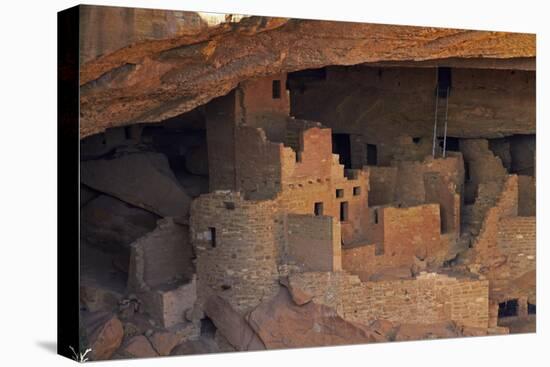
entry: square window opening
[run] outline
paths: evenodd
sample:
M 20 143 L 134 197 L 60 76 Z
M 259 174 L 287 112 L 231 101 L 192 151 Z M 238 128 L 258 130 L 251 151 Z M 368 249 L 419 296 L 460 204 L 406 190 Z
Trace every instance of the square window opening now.
M 344 189 L 336 189 L 336 198 L 343 198 L 344 196 Z
M 361 187 L 357 186 L 359 187 L 353 187 L 353 195 L 355 196 L 359 196 L 361 193 Z
M 513 299 L 505 302 L 499 303 L 498 318 L 516 316 L 518 315 L 518 301 L 517 299 Z

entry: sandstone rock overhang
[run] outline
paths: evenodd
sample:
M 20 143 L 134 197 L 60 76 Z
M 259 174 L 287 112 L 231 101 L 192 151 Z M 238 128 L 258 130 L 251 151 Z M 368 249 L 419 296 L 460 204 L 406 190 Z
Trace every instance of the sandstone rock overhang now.
M 106 128 L 144 122 L 158 122 L 191 110 L 219 96 L 226 94 L 244 80 L 266 75 L 334 65 L 351 65 L 367 63 L 398 63 L 429 66 L 442 65 L 484 68 L 497 68 L 535 70 L 536 39 L 534 34 L 529 34 L 360 23 L 262 17 L 245 17 L 236 22 L 230 20 L 213 25 L 203 21 L 199 13 L 177 11 L 83 6 L 81 10 L 80 103 L 80 138 L 104 131 Z M 111 32 L 109 39 L 101 38 L 105 26 L 121 32 Z

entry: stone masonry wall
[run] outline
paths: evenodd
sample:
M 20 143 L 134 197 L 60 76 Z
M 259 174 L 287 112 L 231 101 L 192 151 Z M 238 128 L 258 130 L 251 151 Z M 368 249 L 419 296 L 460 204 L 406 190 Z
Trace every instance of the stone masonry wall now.
M 426 197 L 424 182 L 424 175 L 427 173 L 438 173 L 454 192 L 460 193 L 462 185 L 464 181 L 464 172 L 462 156 L 458 153 L 450 151 L 448 157 L 444 158 L 436 158 L 428 157 L 423 161 L 395 161 L 391 163 L 398 168 L 395 194 L 394 201 L 397 203 L 405 206 L 425 203 Z
M 460 218 L 461 199 L 460 195 L 457 193 L 453 183 L 446 182 L 442 176 L 438 173 L 429 172 L 424 174 L 425 200 L 430 203 L 438 203 L 440 208 L 441 233 L 454 233 L 458 239 L 460 232 L 460 226 L 461 216 Z
M 338 161 L 338 156 L 331 153 L 331 130 L 314 127 L 301 132 L 298 152 L 279 143 L 274 143 L 267 140 L 261 129 L 250 127 L 237 127 L 236 132 L 236 173 L 237 189 L 244 193 L 247 199 L 256 200 L 277 198 L 281 211 L 286 213 L 303 214 L 314 214 L 315 203 L 322 203 L 323 215 L 331 216 L 340 221 L 341 211 L 347 212 L 341 227 L 344 244 L 365 239 L 368 220 L 368 170 L 346 170 Z M 340 208 L 345 205 L 345 209 Z
M 526 256 L 534 256 L 535 240 L 534 218 L 524 217 L 518 217 L 518 176 L 509 174 L 504 182 L 502 188 L 495 205 L 488 209 L 482 223 L 480 231 L 467 258 L 467 267 L 471 272 L 484 275 L 490 282 L 490 301 L 494 304 L 516 298 L 531 297 L 535 294 L 534 268 L 530 273 L 528 264 L 534 259 L 521 259 L 520 253 Z M 511 226 L 510 232 L 503 229 L 507 224 Z M 512 238 L 519 235 L 524 238 Z M 518 273 L 527 272 L 523 275 Z
M 189 238 L 189 231 L 187 226 L 177 224 L 170 218 L 164 218 L 159 221 L 156 229 L 135 241 L 131 246 L 128 286 L 128 291 L 137 295 L 142 302 L 144 310 L 153 318 L 165 327 L 169 327 L 185 322 L 183 315 L 185 311 L 193 307 L 196 299 L 196 283 L 192 261 L 193 254 Z
M 273 143 L 268 141 L 263 130 L 258 128 L 245 126 L 246 127 L 238 127 L 236 131 L 236 144 L 235 149 L 236 165 L 235 163 L 236 190 L 243 192 L 248 199 L 256 200 L 265 199 L 272 199 L 280 192 L 281 186 L 281 164 L 282 144 Z
M 385 319 L 396 322 L 426 324 L 452 320 L 464 325 L 479 327 L 488 327 L 488 281 L 462 277 L 452 277 L 441 274 L 423 274 L 416 279 L 406 280 L 366 282 L 361 282 L 358 277 L 341 272 L 335 273 L 329 273 L 309 272 L 292 274 L 289 278 L 290 285 L 313 295 L 313 301 L 334 308 L 340 316 L 351 321 L 367 324 L 377 319 Z
M 258 201 L 244 200 L 239 193 L 220 191 L 200 196 L 192 202 L 190 222 L 191 236 L 197 256 L 198 296 L 199 307 L 210 294 L 214 293 L 226 298 L 236 310 L 245 311 L 257 305 L 265 298 L 269 298 L 275 295 L 278 285 L 278 272 L 277 268 L 280 248 L 283 238 L 278 237 L 284 233 L 280 227 L 282 223 L 277 220 L 277 211 L 275 202 L 270 200 Z
M 463 155 L 465 164 L 468 166 L 469 178 L 465 183 L 464 194 L 464 199 L 466 203 L 473 203 L 477 197 L 478 193 L 478 188 L 480 184 L 486 184 L 495 181 L 500 181 L 507 173 L 500 158 L 495 155 L 489 148 L 489 142 L 485 139 L 461 139 L 459 143 L 460 149 Z
M 148 290 L 180 280 L 190 280 L 194 273 L 194 268 L 191 260 L 193 256 L 188 234 L 189 232 L 188 227 L 174 223 L 172 219 L 167 218 L 160 220 L 156 229 L 131 244 L 131 248 L 129 278 L 129 285 L 134 291 L 139 290 Z
M 290 111 L 289 93 L 286 89 L 286 74 L 280 74 L 267 77 L 248 80 L 240 83 L 236 91 L 237 95 L 236 117 L 239 125 L 260 128 L 264 130 L 268 140 L 275 142 L 283 142 L 286 136 L 286 129 L 287 121 Z M 279 87 L 279 97 L 274 96 L 274 83 L 278 83 Z
M 502 219 L 499 223 L 498 228 L 498 247 L 501 252 L 507 256 L 507 262 L 510 267 L 510 278 L 515 279 L 526 273 L 536 269 L 536 219 L 533 215 L 532 217 L 511 217 Z
M 368 244 L 351 247 L 344 247 L 342 251 L 342 266 L 344 270 L 359 275 L 362 280 L 368 280 L 370 276 L 386 269 L 395 268 L 406 268 L 411 269 L 418 261 L 437 262 L 441 263 L 446 252 L 446 248 L 441 238 L 440 230 L 439 207 L 436 203 L 405 208 L 385 207 L 378 208 L 378 223 L 370 226 L 372 227 L 382 226 L 383 244 L 383 251 L 377 251 L 376 246 Z
M 323 207 L 323 215 L 331 216 L 341 223 L 342 241 L 347 244 L 365 239 L 369 215 L 368 208 L 369 174 L 368 170 L 344 170 L 344 166 L 339 164 L 338 155 L 332 154 L 331 147 L 332 134 L 330 129 L 311 128 L 302 132 L 300 140 L 300 150 L 295 153 L 291 148 L 284 148 L 282 163 L 282 185 L 279 200 L 282 211 L 297 214 L 314 214 L 315 203 L 321 203 Z M 342 210 L 346 212 L 344 220 L 340 220 Z M 296 160 L 296 154 L 300 156 Z
M 294 262 L 306 270 L 311 271 L 337 271 L 341 270 L 341 258 L 340 227 L 338 221 L 332 217 L 326 216 L 318 216 L 289 214 L 287 219 L 289 256 L 290 260 Z

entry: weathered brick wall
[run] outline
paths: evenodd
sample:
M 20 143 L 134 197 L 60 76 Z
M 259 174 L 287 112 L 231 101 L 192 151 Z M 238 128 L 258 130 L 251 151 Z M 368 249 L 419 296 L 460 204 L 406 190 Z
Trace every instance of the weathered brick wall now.
M 369 183 L 370 187 L 369 194 L 369 206 L 389 205 L 393 202 L 395 195 L 395 188 L 397 177 L 397 167 L 385 167 L 371 166 L 368 168 L 369 172 Z
M 339 315 L 349 320 L 367 324 L 377 319 L 386 319 L 397 322 L 426 324 L 452 320 L 465 325 L 479 327 L 488 327 L 488 281 L 462 277 L 458 278 L 439 274 L 423 274 L 416 279 L 387 281 L 361 282 L 359 278 L 344 272 L 330 273 L 309 272 L 291 274 L 288 279 L 291 285 L 314 296 L 313 301 L 335 308 Z
M 237 159 L 235 167 L 236 188 L 244 193 L 247 199 L 256 200 L 277 198 L 280 207 L 285 213 L 306 214 L 314 214 L 315 203 L 322 203 L 324 215 L 334 216 L 338 221 L 340 217 L 340 202 L 347 202 L 347 218 L 342 225 L 343 242 L 350 243 L 364 238 L 368 221 L 368 170 L 346 170 L 339 164 L 337 155 L 331 153 L 331 130 L 314 127 L 301 132 L 298 153 L 281 144 L 268 141 L 261 129 L 250 127 L 237 127 L 236 135 L 235 155 Z M 341 193 L 338 197 L 337 190 Z M 296 159 L 297 153 L 300 158 Z
M 244 125 L 263 129 L 268 139 L 274 142 L 283 142 L 285 138 L 287 120 L 290 110 L 289 94 L 286 88 L 286 74 L 280 74 L 267 77 L 248 80 L 240 83 L 237 89 L 237 98 L 236 115 L 239 125 Z M 274 98 L 273 93 L 273 81 L 278 81 L 280 88 L 280 94 L 279 98 Z
M 235 90 L 226 95 L 215 99 L 206 105 L 206 128 L 209 174 L 209 191 L 220 190 L 236 189 L 235 174 L 235 133 L 236 123 L 235 108 L 236 104 L 235 97 Z
M 235 309 L 243 311 L 259 304 L 262 299 L 274 296 L 278 286 L 278 273 L 277 266 L 281 250 L 279 245 L 285 240 L 279 237 L 284 233 L 279 227 L 283 224 L 277 218 L 276 202 L 270 200 L 258 201 L 244 200 L 239 193 L 220 191 L 201 196 L 193 201 L 191 208 L 191 217 L 190 221 L 191 235 L 197 258 L 198 296 L 200 305 L 210 293 L 216 293 L 227 299 Z M 215 236 L 212 236 L 211 228 L 215 228 Z
M 195 271 L 192 261 L 193 254 L 189 237 L 189 227 L 174 223 L 172 219 L 166 218 L 159 221 L 156 229 L 131 244 L 131 248 L 128 285 L 128 291 L 137 295 L 142 302 L 144 310 L 153 318 L 165 327 L 169 327 L 183 322 L 184 311 L 192 307 L 196 299 L 196 284 L 194 275 Z
M 488 209 L 482 223 L 480 233 L 475 239 L 472 249 L 468 255 L 467 262 L 469 270 L 475 273 L 483 274 L 490 282 L 490 300 L 493 304 L 516 298 L 534 297 L 536 291 L 534 280 L 534 268 L 531 272 L 525 269 L 532 259 L 520 259 L 519 254 L 513 248 L 515 244 L 508 244 L 505 240 L 502 246 L 498 237 L 507 238 L 510 242 L 510 234 L 505 232 L 499 235 L 499 230 L 508 223 L 514 228 L 514 223 L 520 223 L 526 227 L 526 243 L 518 245 L 520 249 L 524 247 L 527 253 L 533 253 L 529 256 L 534 256 L 534 229 L 528 225 L 522 222 L 522 217 L 517 217 L 518 211 L 518 175 L 508 175 L 505 180 L 495 205 Z M 516 277 L 519 270 L 524 268 L 526 277 L 520 276 Z M 530 218 L 525 216 L 525 221 L 529 224 Z M 533 233 L 531 239 L 527 233 Z M 534 227 L 534 218 L 531 223 Z M 505 221 L 501 227 L 501 221 Z M 512 251 L 511 255 L 506 251 Z M 528 252 L 527 248 L 532 248 Z
M 500 158 L 495 155 L 489 148 L 489 143 L 487 139 L 460 139 L 459 146 L 464 158 L 464 162 L 468 165 L 469 175 L 469 179 L 465 183 L 464 195 L 465 202 L 472 203 L 477 199 L 480 184 L 489 182 L 502 180 L 507 173 Z
M 346 247 L 342 248 L 342 269 L 357 276 L 364 281 L 368 281 L 370 276 L 392 265 L 384 262 L 389 258 L 383 254 L 377 254 L 376 249 L 376 245 L 372 243 L 351 247 Z M 406 263 L 408 264 L 412 262 L 412 258 Z
M 426 195 L 424 183 L 424 173 L 438 173 L 446 183 L 458 193 L 461 191 L 462 184 L 464 181 L 464 172 L 462 156 L 458 153 L 450 151 L 448 157 L 444 158 L 438 158 L 426 157 L 424 161 L 392 161 L 392 165 L 398 168 L 394 201 L 403 205 L 415 205 L 424 203 L 426 199 Z
M 442 241 L 440 230 L 439 207 L 436 203 L 405 208 L 383 207 L 378 207 L 378 223 L 369 225 L 370 231 L 376 233 L 382 233 L 382 241 L 369 241 L 362 246 L 344 247 L 342 251 L 342 265 L 343 269 L 359 276 L 364 280 L 385 269 L 406 267 L 410 268 L 416 263 L 416 259 L 423 261 L 429 261 L 433 263 L 442 262 L 447 249 L 446 242 Z
M 477 188 L 477 197 L 473 205 L 464 206 L 464 214 L 462 217 L 462 224 L 464 228 L 464 232 L 469 233 L 475 236 L 479 234 L 484 220 L 489 209 L 495 206 L 502 191 L 504 183 L 504 179 L 502 179 L 479 184 Z
M 498 196 L 495 205 L 488 209 L 482 222 L 479 234 L 476 238 L 473 246 L 474 258 L 474 262 L 478 264 L 489 264 L 500 254 L 497 248 L 497 238 L 499 221 L 503 218 L 517 216 L 518 179 L 517 175 L 508 175 L 502 186 L 502 190 Z
M 296 119 L 291 116 L 287 118 L 286 129 L 286 135 L 284 145 L 291 148 L 296 152 L 300 151 L 300 141 L 302 132 L 311 128 L 316 127 L 322 127 L 321 123 L 314 121 Z
M 458 237 L 460 234 L 460 213 L 461 199 L 459 194 L 457 193 L 453 183 L 446 182 L 439 173 L 432 172 L 424 173 L 425 201 L 431 203 L 438 203 L 440 208 L 441 233 L 453 233 Z
M 368 208 L 367 204 L 368 188 L 368 173 L 360 171 L 356 179 L 346 179 L 342 177 L 339 181 L 330 179 L 326 180 L 308 180 L 303 183 L 293 183 L 283 188 L 278 198 L 279 203 L 282 211 L 289 213 L 302 214 L 314 214 L 315 203 L 322 203 L 323 207 L 323 215 L 331 216 L 338 222 L 340 218 L 340 203 L 347 202 L 347 220 L 342 223 L 342 238 L 345 243 L 351 243 L 363 239 L 366 235 L 366 230 L 368 222 Z M 336 190 L 341 190 L 342 196 L 336 197 Z M 360 193 L 353 194 L 357 187 Z
M 534 176 L 529 176 L 520 175 L 518 178 L 518 215 L 523 216 L 536 216 L 536 180 Z
M 308 180 L 326 179 L 331 177 L 331 172 L 333 164 L 333 154 L 331 149 L 332 133 L 331 129 L 321 128 L 311 128 L 301 132 L 300 137 L 299 152 L 290 152 L 288 148 L 284 157 L 282 176 L 282 182 L 283 186 L 295 183 L 302 183 Z M 295 153 L 293 158 L 291 153 Z M 298 153 L 298 158 L 295 157 Z
M 423 259 L 427 257 L 429 253 L 439 249 L 441 244 L 440 235 L 440 229 L 439 208 L 437 204 L 426 204 L 418 206 L 406 208 L 402 208 L 388 207 L 383 210 L 384 236 L 384 253 L 394 257 L 404 253 L 416 256 Z
M 254 200 L 274 198 L 280 190 L 281 184 L 281 160 L 282 144 L 274 143 L 267 140 L 264 131 L 258 128 L 245 126 L 247 127 L 237 127 L 236 134 L 235 156 L 236 158 L 235 170 L 236 176 L 236 190 L 245 193 L 246 197 Z
M 510 268 L 510 278 L 515 279 L 528 272 L 536 269 L 536 219 L 533 215 L 532 217 L 510 217 L 501 219 L 498 225 L 498 232 L 497 241 L 499 250 L 507 257 L 507 262 Z
M 288 238 L 288 250 L 290 260 L 308 271 L 337 271 L 341 270 L 341 259 L 340 226 L 338 222 L 335 218 L 327 216 L 320 216 L 289 214 L 287 218 Z
M 324 215 L 331 216 L 338 220 L 340 219 L 340 207 L 342 202 L 347 202 L 347 219 L 342 224 L 342 239 L 344 243 L 351 243 L 365 238 L 368 221 L 368 210 L 369 172 L 365 170 L 344 170 L 344 166 L 339 164 L 337 155 L 332 154 L 331 147 L 332 134 L 330 129 L 311 128 L 300 133 L 300 160 L 296 161 L 296 153 L 289 148 L 283 148 L 282 169 L 282 183 L 279 198 L 281 209 L 285 212 L 299 214 L 313 214 L 315 203 L 322 203 Z
M 193 255 L 189 237 L 189 231 L 188 227 L 174 223 L 172 219 L 167 218 L 160 220 L 156 229 L 131 244 L 131 248 L 129 278 L 129 286 L 133 291 L 142 290 L 149 290 L 179 280 L 190 280 L 194 272 L 194 267 L 191 260 Z

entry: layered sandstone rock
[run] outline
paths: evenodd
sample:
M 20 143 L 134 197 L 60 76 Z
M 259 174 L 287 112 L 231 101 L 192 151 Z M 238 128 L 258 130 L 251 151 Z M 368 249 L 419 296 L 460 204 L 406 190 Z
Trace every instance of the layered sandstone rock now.
M 155 357 L 159 355 L 154 349 L 148 339 L 144 335 L 139 335 L 131 339 L 125 344 L 120 352 L 123 356 L 131 358 L 146 358 Z
M 187 217 L 190 203 L 190 198 L 179 184 L 172 171 L 166 158 L 163 154 L 150 152 L 137 152 L 139 153 L 124 154 L 115 158 L 92 160 L 82 162 L 81 169 L 81 179 L 83 183 L 97 190 L 116 197 L 126 202 L 164 217 L 168 216 L 175 217 Z
M 237 23 L 224 22 L 214 27 L 202 24 L 200 15 L 185 12 L 133 9 L 83 7 L 84 28 L 81 37 L 85 41 L 81 57 L 80 79 L 81 85 L 81 137 L 103 131 L 108 127 L 119 126 L 137 122 L 157 122 L 190 110 L 230 91 L 241 81 L 259 76 L 332 65 L 351 65 L 369 62 L 456 59 L 488 59 L 490 65 L 498 64 L 499 60 L 520 59 L 515 68 L 525 68 L 525 58 L 535 57 L 535 36 L 526 34 L 341 22 L 255 17 L 246 18 Z M 109 40 L 104 40 L 99 36 L 105 27 L 122 30 L 113 33 Z M 194 27 L 186 27 L 185 17 L 195 19 Z M 152 17 L 158 22 L 143 21 Z
M 106 195 L 101 195 L 88 203 L 81 211 L 81 237 L 94 246 L 112 252 L 125 248 L 128 249 L 131 243 L 155 228 L 158 216 L 142 209 L 133 207 L 121 201 Z
M 211 296 L 205 304 L 204 309 L 205 314 L 208 315 L 228 343 L 237 350 L 264 350 L 265 346 L 258 336 L 246 321 L 244 317 L 232 308 L 229 302 L 218 296 Z
M 294 303 L 287 289 L 282 287 L 280 292 L 272 299 L 261 304 L 248 315 L 247 319 L 249 323 L 265 345 L 267 349 L 292 348 L 369 343 L 386 340 L 385 338 L 364 326 L 347 321 L 338 316 L 334 310 L 326 306 L 310 302 L 301 306 Z
M 107 312 L 97 312 L 95 313 L 88 313 L 84 314 L 83 321 L 84 327 L 88 341 L 88 348 L 92 349 L 91 358 L 94 360 L 102 360 L 109 359 L 118 348 L 121 345 L 124 333 L 122 325 L 119 319 L 115 316 Z

